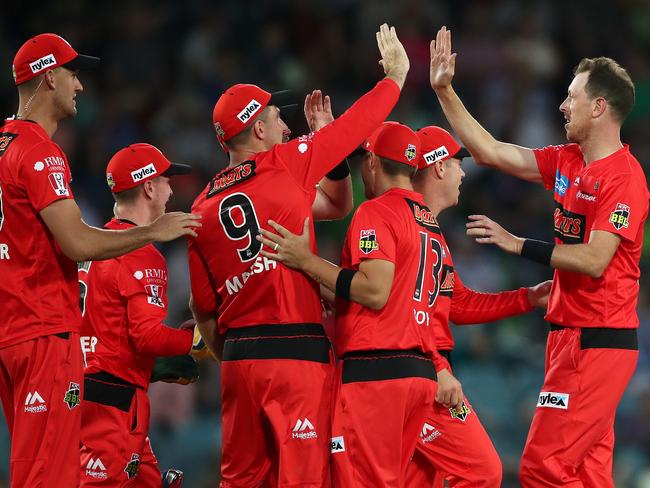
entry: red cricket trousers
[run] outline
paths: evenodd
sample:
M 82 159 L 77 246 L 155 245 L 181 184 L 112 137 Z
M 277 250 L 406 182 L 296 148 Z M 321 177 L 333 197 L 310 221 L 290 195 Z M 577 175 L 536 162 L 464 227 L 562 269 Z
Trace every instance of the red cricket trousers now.
M 538 399 L 537 408 L 529 432 L 520 467 L 520 478 L 523 488 L 614 488 L 612 476 L 614 437 L 613 427 L 616 409 L 636 367 L 638 352 L 636 329 L 584 328 L 572 328 L 552 325 L 547 341 L 545 375 L 544 383 Z
M 398 488 L 405 486 L 407 467 L 413 454 L 424 416 L 434 401 L 437 388 L 435 369 L 431 360 L 419 351 L 369 351 L 347 353 L 340 368 L 340 382 L 335 396 L 331 446 L 332 460 L 332 480 L 334 488 L 379 488 L 383 487 Z
M 469 401 L 465 398 L 461 411 L 445 407 L 437 402 L 430 408 L 421 424 L 416 450 L 407 472 L 407 487 L 416 488 L 442 488 L 446 479 L 447 486 L 457 488 L 500 488 L 502 478 L 502 465 L 494 446 Z
M 81 414 L 79 407 L 83 388 L 83 362 L 78 333 L 62 333 L 29 340 L 0 350 L 0 395 L 11 438 L 10 478 L 11 486 L 17 488 L 77 487 L 79 483 L 79 437 Z
M 281 324 L 230 329 L 227 333 L 221 366 L 222 386 L 222 475 L 221 488 L 293 487 L 318 488 L 329 486 L 329 458 L 331 401 L 334 371 L 331 346 L 320 324 Z
M 86 374 L 81 427 L 81 453 L 77 460 L 77 467 L 81 474 L 81 487 L 142 488 L 160 488 L 162 480 L 156 459 L 152 451 L 148 435 L 150 406 L 146 391 L 105 372 Z

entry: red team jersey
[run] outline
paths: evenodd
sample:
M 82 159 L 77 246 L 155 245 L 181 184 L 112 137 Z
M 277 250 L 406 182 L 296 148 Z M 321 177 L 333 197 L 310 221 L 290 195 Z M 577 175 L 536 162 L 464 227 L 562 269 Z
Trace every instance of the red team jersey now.
M 202 226 L 196 239 L 190 239 L 189 257 L 192 292 L 196 308 L 203 313 L 219 313 L 219 328 L 221 333 L 230 328 L 267 324 L 296 323 L 321 323 L 320 293 L 318 285 L 304 274 L 258 255 L 263 245 L 255 239 L 261 227 L 268 227 L 267 219 L 273 219 L 291 231 L 301 233 L 304 219 L 310 217 L 315 185 L 383 121 L 399 98 L 399 88 L 392 80 L 384 79 L 339 118 L 319 131 L 275 146 L 271 150 L 255 154 L 251 159 L 235 167 L 227 168 L 216 175 L 196 200 L 192 208 L 193 213 L 202 215 Z M 313 226 L 309 230 L 313 244 Z
M 350 224 L 343 249 L 341 261 L 341 267 L 358 270 L 361 262 L 367 259 L 380 259 L 392 262 L 395 266 L 394 278 L 388 300 L 382 309 L 374 310 L 352 301 L 337 299 L 336 308 L 336 330 L 335 343 L 337 355 L 341 357 L 346 353 L 354 351 L 417 349 L 430 354 L 436 349 L 434 329 L 429 326 L 430 308 L 434 303 L 440 290 L 438 283 L 432 280 L 441 264 L 440 253 L 433 226 L 434 218 L 422 201 L 422 196 L 416 192 L 394 187 L 381 195 L 360 205 Z
M 41 217 L 38 213 L 57 200 L 74 198 L 70 187 L 71 175 L 67 159 L 60 147 L 54 143 L 44 129 L 35 122 L 19 120 L 7 120 L 0 130 L 0 277 L 0 302 L 3 306 L 0 321 L 0 349 L 42 336 L 65 332 L 78 332 L 81 319 L 78 306 L 77 264 L 64 255 Z
M 147 389 L 156 356 L 166 356 L 187 354 L 191 347 L 193 335 L 190 331 L 170 328 L 161 324 L 167 314 L 167 291 L 168 283 L 166 261 L 154 245 L 150 244 L 125 255 L 108 260 L 82 263 L 79 269 L 83 315 L 81 339 L 87 362 L 86 374 L 104 371 L 142 388 Z M 113 219 L 104 227 L 114 230 L 127 229 L 135 224 Z
M 648 190 L 644 173 L 639 163 L 631 153 L 627 145 L 609 156 L 586 165 L 579 147 L 576 143 L 534 150 L 545 188 L 554 190 L 555 207 L 554 224 L 556 244 L 577 244 L 589 242 L 591 230 L 606 231 L 617 235 L 622 239 L 611 261 L 600 278 L 592 278 L 585 274 L 561 270 L 555 272 L 546 318 L 551 323 L 574 327 L 636 328 L 639 323 L 636 311 L 639 289 L 639 263 L 643 242 L 644 224 L 648 215 Z

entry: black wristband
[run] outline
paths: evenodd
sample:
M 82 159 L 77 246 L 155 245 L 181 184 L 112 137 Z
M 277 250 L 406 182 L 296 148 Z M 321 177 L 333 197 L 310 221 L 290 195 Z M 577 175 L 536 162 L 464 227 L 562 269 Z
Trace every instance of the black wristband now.
M 544 265 L 549 266 L 551 265 L 551 258 L 555 245 L 548 242 L 531 239 L 525 239 L 521 251 L 521 256 Z
M 328 179 L 336 181 L 341 180 L 347 177 L 350 173 L 350 168 L 347 159 L 344 159 L 340 164 L 335 167 L 328 173 L 325 175 Z
M 342 268 L 337 277 L 336 284 L 336 290 L 335 295 L 346 300 L 350 300 L 350 294 L 351 284 L 353 276 L 358 272 L 352 269 Z

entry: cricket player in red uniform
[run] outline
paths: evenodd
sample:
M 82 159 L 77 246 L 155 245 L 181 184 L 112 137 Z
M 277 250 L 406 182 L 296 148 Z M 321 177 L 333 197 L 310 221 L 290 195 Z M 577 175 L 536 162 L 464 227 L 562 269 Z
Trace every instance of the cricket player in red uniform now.
M 554 191 L 555 207 L 554 219 L 555 244 L 515 237 L 485 216 L 470 216 L 467 233 L 481 243 L 493 243 L 505 250 L 553 267 L 555 271 L 546 318 L 551 323 L 547 346 L 545 378 L 522 458 L 520 477 L 523 487 L 613 487 L 612 473 L 614 438 L 613 426 L 616 409 L 636 366 L 638 351 L 636 330 L 639 324 L 636 308 L 639 290 L 639 264 L 649 196 L 644 173 L 639 163 L 620 138 L 620 127 L 634 105 L 634 86 L 626 71 L 610 58 L 583 59 L 576 68 L 566 98 L 559 107 L 566 120 L 565 129 L 569 144 L 534 150 L 497 141 L 469 114 L 451 87 L 456 55 L 451 53 L 450 33 L 443 26 L 431 47 L 431 82 L 449 122 L 479 164 L 485 164 L 530 181 L 537 182 Z
M 413 460 L 408 469 L 406 487 L 442 487 L 445 479 L 450 487 L 497 488 L 501 486 L 502 468 L 500 458 L 466 395 L 460 410 L 451 409 L 439 402 L 434 403 L 424 419 Z M 438 259 L 434 270 L 438 294 L 430 314 L 422 317 L 435 331 L 437 350 L 450 361 L 454 343 L 449 321 L 462 325 L 490 322 L 528 312 L 536 306 L 546 306 L 551 281 L 541 283 L 533 287 L 497 293 L 480 293 L 466 287 L 455 269 L 449 248 L 436 222 L 435 245 Z M 457 205 L 464 173 L 461 167 L 462 158 L 469 155 L 446 130 L 434 125 L 416 131 L 422 144 L 418 170 L 413 180 L 414 189 L 423 195 L 424 201 L 436 219 L 442 210 Z M 444 392 L 444 386 L 439 386 L 438 397 L 444 399 L 455 392 Z
M 156 240 L 170 240 L 185 234 L 192 234 L 198 218 L 180 213 L 166 215 L 150 226 L 124 231 L 101 230 L 86 225 L 74 200 L 70 185 L 71 175 L 67 159 L 60 147 L 51 139 L 60 121 L 76 114 L 75 96 L 83 89 L 77 76 L 78 70 L 96 64 L 99 59 L 78 54 L 64 39 L 54 34 L 40 34 L 30 39 L 18 50 L 13 62 L 14 79 L 19 91 L 19 107 L 15 117 L 6 121 L 0 129 L 0 276 L 0 391 L 0 395 L 11 438 L 10 480 L 13 487 L 62 486 L 77 486 L 79 482 L 79 448 L 80 404 L 83 386 L 83 365 L 79 340 L 80 315 L 76 262 L 91 259 L 105 259 L 128 252 Z
M 393 29 L 383 24 L 377 37 L 386 78 L 337 119 L 315 133 L 284 142 L 289 133 L 271 94 L 253 85 L 234 85 L 222 95 L 215 106 L 213 117 L 219 140 L 229 152 L 230 166 L 215 176 L 195 202 L 193 210 L 203 216 L 204 226 L 198 237 L 190 242 L 189 253 L 193 306 L 202 335 L 222 362 L 222 419 L 223 425 L 222 488 L 247 488 L 265 483 L 282 487 L 322 487 L 329 471 L 330 412 L 333 371 L 331 347 L 321 324 L 319 285 L 300 272 L 287 268 L 260 254 L 262 244 L 255 238 L 268 218 L 274 218 L 290 229 L 298 231 L 307 217 L 311 217 L 315 185 L 370 134 L 385 118 L 397 102 L 409 67 L 408 58 Z M 222 352 L 218 342 L 225 339 Z
M 79 279 L 81 284 L 83 316 L 81 339 L 87 365 L 84 374 L 84 402 L 82 406 L 81 437 L 81 486 L 124 487 L 161 487 L 161 474 L 148 437 L 149 425 L 149 403 L 147 391 L 156 357 L 189 354 L 194 339 L 193 328 L 175 329 L 162 324 L 167 312 L 168 273 L 164 256 L 151 244 L 121 256 L 103 261 L 89 261 L 80 266 Z M 170 176 L 190 173 L 191 166 L 172 163 L 154 146 L 142 142 L 125 147 L 113 156 L 106 169 L 107 182 L 115 199 L 115 217 L 104 226 L 108 229 L 120 230 L 149 224 L 165 213 L 165 206 L 171 195 Z
M 386 121 L 363 145 L 367 151 L 362 164 L 362 174 L 368 200 L 358 208 L 350 225 L 342 253 L 341 268 L 313 255 L 307 247 L 308 227 L 305 223 L 302 236 L 293 235 L 275 222 L 270 224 L 280 235 L 264 231 L 263 243 L 277 253 L 262 251 L 264 255 L 301 270 L 336 294 L 336 352 L 343 360 L 335 400 L 331 447 L 334 486 L 398 487 L 404 486 L 407 467 L 413 454 L 424 416 L 436 398 L 436 370 L 459 391 L 461 385 L 450 375 L 448 363 L 436 353 L 434 330 L 427 325 L 425 317 L 436 298 L 438 288 L 434 276 L 440 258 L 435 244 L 432 214 L 423 203 L 421 195 L 412 190 L 411 177 L 417 168 L 420 145 L 418 136 L 405 125 Z

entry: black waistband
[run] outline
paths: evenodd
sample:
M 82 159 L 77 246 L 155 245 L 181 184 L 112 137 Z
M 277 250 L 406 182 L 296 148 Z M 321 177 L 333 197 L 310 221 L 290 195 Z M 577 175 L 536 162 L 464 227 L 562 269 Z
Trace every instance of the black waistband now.
M 438 353 L 446 359 L 451 367 L 453 367 L 452 364 L 451 356 L 452 350 L 438 350 Z
M 375 350 L 373 351 L 358 351 L 346 353 L 343 357 L 342 383 L 347 383 L 369 381 L 376 381 L 415 377 L 427 378 L 436 381 L 437 377 L 434 365 L 430 358 L 420 350 Z
M 70 333 L 68 332 L 63 332 L 61 333 L 52 334 L 62 339 L 68 340 L 70 336 Z
M 614 349 L 638 350 L 637 328 L 622 328 L 582 327 L 580 330 L 581 349 L 603 348 Z M 550 326 L 551 331 L 555 331 L 572 328 L 551 323 Z
M 229 329 L 226 333 L 222 360 L 227 361 L 253 359 L 288 359 L 303 360 L 324 363 L 329 363 L 331 347 L 330 343 L 321 324 L 273 324 Z
M 115 407 L 125 412 L 129 412 L 132 400 L 137 386 L 120 379 L 106 372 L 100 372 L 86 375 L 84 379 L 84 400 Z

